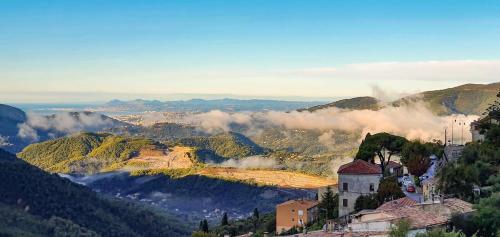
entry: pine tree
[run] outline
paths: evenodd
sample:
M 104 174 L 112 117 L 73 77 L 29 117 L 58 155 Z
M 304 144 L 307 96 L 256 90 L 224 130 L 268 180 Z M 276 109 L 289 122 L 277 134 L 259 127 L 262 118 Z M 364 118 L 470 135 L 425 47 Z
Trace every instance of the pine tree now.
M 223 215 L 221 222 L 221 226 L 225 226 L 229 224 L 228 221 L 228 217 L 226 211 Z
M 202 227 L 201 231 L 205 232 L 206 233 L 210 232 L 209 231 L 208 224 L 208 222 L 205 218 L 202 223 Z
M 256 220 L 259 220 L 259 212 L 257 208 L 255 208 L 253 212 L 253 215 Z
M 321 211 L 323 212 L 327 219 L 333 219 L 337 217 L 338 215 L 338 196 L 333 193 L 330 186 L 328 186 L 326 192 L 322 194 L 322 200 L 319 205 Z

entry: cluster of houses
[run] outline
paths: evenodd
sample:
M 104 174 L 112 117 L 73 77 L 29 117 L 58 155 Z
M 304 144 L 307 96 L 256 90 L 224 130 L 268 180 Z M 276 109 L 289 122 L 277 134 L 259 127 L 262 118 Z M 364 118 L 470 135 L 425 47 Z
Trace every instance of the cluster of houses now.
M 473 211 L 472 204 L 455 198 L 445 198 L 437 189 L 438 179 L 434 175 L 438 169 L 450 162 L 457 160 L 461 155 L 464 145 L 449 143 L 445 146 L 443 158 L 439 159 L 435 156 L 430 157 L 432 164 L 427 173 L 425 178 L 421 183 L 422 187 L 417 198 L 410 196 L 387 202 L 374 210 L 363 210 L 355 213 L 355 202 L 360 196 L 373 194 L 377 192 L 383 173 L 379 165 L 360 160 L 355 160 L 340 167 L 337 172 L 338 176 L 338 186 L 330 186 L 331 190 L 338 194 L 339 200 L 339 220 L 327 220 L 323 230 L 299 235 L 314 236 L 387 236 L 394 225 L 402 220 L 407 220 L 411 226 L 409 237 L 436 227 L 447 227 L 453 215 L 468 215 Z M 281 233 L 295 227 L 304 227 L 318 218 L 319 209 L 318 205 L 326 189 L 321 187 L 318 191 L 318 200 L 290 200 L 276 206 L 276 233 Z M 406 169 L 401 164 L 392 161 L 387 164 L 387 169 L 393 176 L 402 177 Z M 471 127 L 472 140 L 480 142 L 484 140 L 484 136 L 480 132 L 479 122 L 472 122 Z
M 429 178 L 423 185 L 423 199 L 417 200 L 407 197 L 387 202 L 374 210 L 363 210 L 356 213 L 354 205 L 359 196 L 373 194 L 377 192 L 382 173 L 380 166 L 361 160 L 355 160 L 341 166 L 338 170 L 338 186 L 331 186 L 332 191 L 338 193 L 339 201 L 339 218 L 338 222 L 331 220 L 327 221 L 324 231 L 306 234 L 310 236 L 333 236 L 341 234 L 349 234 L 353 236 L 387 236 L 392 226 L 402 220 L 408 220 L 411 225 L 409 236 L 414 236 L 431 228 L 447 226 L 453 214 L 466 215 L 473 211 L 472 204 L 453 198 L 445 199 L 437 191 L 435 184 L 435 178 Z M 276 206 L 276 232 L 281 233 L 295 227 L 303 227 L 317 219 L 319 211 L 318 203 L 322 200 L 290 200 Z M 388 167 L 396 176 L 403 175 L 403 166 L 393 161 Z M 326 188 L 320 188 L 317 195 L 320 199 Z
M 376 236 L 380 237 L 387 236 L 394 225 L 402 220 L 407 220 L 410 224 L 410 231 L 407 236 L 414 237 L 417 233 L 421 233 L 436 227 L 447 227 L 453 215 L 468 215 L 473 212 L 472 204 L 456 198 L 446 198 L 438 190 L 438 179 L 435 175 L 436 171 L 450 162 L 456 161 L 461 155 L 464 148 L 463 144 L 455 144 L 451 141 L 445 145 L 443 157 L 439 159 L 434 155 L 430 157 L 431 165 L 421 183 L 421 194 L 417 197 L 409 195 L 399 199 L 386 202 L 374 210 L 363 210 L 355 213 L 355 202 L 360 196 L 373 194 L 377 192 L 383 173 L 379 165 L 360 160 L 355 160 L 340 167 L 337 172 L 338 176 L 338 185 L 329 187 L 333 192 L 338 194 L 339 200 L 339 220 L 327 220 L 323 230 L 299 235 L 315 237 L 324 236 L 354 236 L 361 237 Z M 318 218 L 319 209 L 318 205 L 327 188 L 323 187 L 318 190 L 318 200 L 290 200 L 276 206 L 276 233 L 281 233 L 295 227 L 304 227 Z M 485 122 L 500 124 L 500 121 L 487 116 L 479 120 L 471 123 L 470 130 L 473 142 L 482 142 L 485 138 L 480 125 Z M 390 174 L 399 177 L 403 176 L 406 168 L 396 162 L 390 161 L 386 167 Z

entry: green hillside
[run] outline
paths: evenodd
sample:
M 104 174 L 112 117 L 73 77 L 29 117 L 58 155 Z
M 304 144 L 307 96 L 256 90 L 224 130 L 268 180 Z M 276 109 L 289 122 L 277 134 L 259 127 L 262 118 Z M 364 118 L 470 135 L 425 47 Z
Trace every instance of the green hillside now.
M 71 182 L 54 174 L 49 174 L 7 153 L 0 149 L 0 201 L 0 236 L 131 236 L 188 236 L 188 228 L 181 223 L 170 217 L 135 204 L 103 198 L 99 196 L 88 188 Z
M 418 101 L 424 101 L 426 105 L 433 111 L 438 114 L 443 115 L 455 113 L 472 114 L 480 115 L 485 111 L 489 104 L 493 102 L 496 98 L 496 94 L 500 91 L 500 83 L 494 83 L 492 84 L 467 84 L 452 88 L 443 89 L 443 90 L 428 91 L 403 98 L 394 102 L 395 105 L 401 105 L 407 103 Z
M 204 161 L 208 159 L 218 161 L 229 158 L 241 158 L 254 155 L 262 154 L 266 152 L 264 149 L 256 144 L 248 138 L 241 134 L 232 132 L 227 133 L 223 133 L 208 137 L 202 136 L 195 136 L 188 138 L 183 138 L 176 141 L 175 144 L 180 144 L 186 146 L 194 147 L 198 149 L 198 157 Z
M 131 138 L 107 134 L 85 133 L 81 133 L 75 135 L 29 145 L 22 152 L 18 153 L 18 157 L 38 167 L 51 172 L 68 173 L 72 172 L 83 173 L 90 173 L 97 172 L 119 162 L 127 160 L 137 154 L 141 148 L 162 148 L 164 146 L 149 139 L 141 138 Z
M 361 110 L 367 109 L 368 110 L 377 110 L 381 108 L 383 108 L 382 107 L 379 100 L 373 97 L 365 96 L 367 97 L 358 97 L 347 99 L 345 99 L 326 104 L 314 106 L 306 109 L 301 109 L 297 110 L 300 112 L 305 111 L 313 112 L 319 110 L 335 107 L 336 108 L 344 109 Z

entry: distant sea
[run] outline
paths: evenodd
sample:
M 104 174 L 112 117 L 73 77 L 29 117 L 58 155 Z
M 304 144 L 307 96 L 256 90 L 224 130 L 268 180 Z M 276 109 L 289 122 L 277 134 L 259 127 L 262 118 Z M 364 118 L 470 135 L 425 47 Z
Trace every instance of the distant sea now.
M 30 112 L 44 115 L 48 115 L 56 113 L 66 112 L 79 111 L 89 110 L 92 107 L 96 105 L 97 104 L 32 104 L 23 103 L 19 104 L 9 104 L 15 107 L 19 108 L 26 112 Z

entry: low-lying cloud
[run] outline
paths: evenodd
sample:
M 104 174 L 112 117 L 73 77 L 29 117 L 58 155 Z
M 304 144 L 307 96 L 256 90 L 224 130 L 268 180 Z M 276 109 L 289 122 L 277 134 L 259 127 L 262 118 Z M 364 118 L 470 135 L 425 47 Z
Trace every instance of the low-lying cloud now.
M 33 113 L 28 113 L 26 122 L 18 125 L 19 130 L 17 135 L 21 138 L 35 141 L 39 140 L 39 136 L 38 131 L 46 131 L 50 133 L 57 133 L 70 134 L 82 131 L 92 131 L 99 130 L 112 125 L 113 121 L 110 119 L 106 119 L 99 114 L 81 112 L 79 113 L 60 113 L 50 116 L 45 116 Z
M 306 111 L 302 112 L 295 111 L 289 112 L 270 111 L 250 114 L 246 113 L 229 113 L 218 111 L 209 112 L 196 115 L 196 121 L 201 121 L 200 126 L 208 132 L 221 131 L 228 131 L 233 123 L 248 126 L 249 130 L 256 129 L 260 129 L 264 126 L 277 126 L 289 129 L 317 130 L 325 132 L 317 139 L 322 143 L 330 143 L 335 130 L 358 133 L 363 137 L 368 133 L 387 132 L 403 136 L 409 139 L 419 139 L 425 141 L 430 141 L 434 139 L 444 139 L 444 130 L 447 126 L 449 132 L 451 131 L 452 121 L 454 121 L 455 134 L 459 134 L 458 131 L 464 130 L 464 140 L 470 140 L 470 134 L 466 132 L 470 123 L 478 118 L 478 116 L 455 115 L 447 116 L 440 116 L 436 115 L 428 109 L 421 103 L 417 103 L 408 106 L 396 107 L 389 106 L 377 111 L 367 110 L 346 110 L 335 108 L 330 108 L 313 112 Z M 459 136 L 455 136 L 456 140 L 461 138 Z
M 212 163 L 212 165 L 222 167 L 229 167 L 245 169 L 258 168 L 279 168 L 279 166 L 275 159 L 271 158 L 268 158 L 260 156 L 251 156 L 246 158 L 238 159 L 230 159 L 225 161 L 221 163 Z

